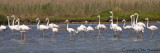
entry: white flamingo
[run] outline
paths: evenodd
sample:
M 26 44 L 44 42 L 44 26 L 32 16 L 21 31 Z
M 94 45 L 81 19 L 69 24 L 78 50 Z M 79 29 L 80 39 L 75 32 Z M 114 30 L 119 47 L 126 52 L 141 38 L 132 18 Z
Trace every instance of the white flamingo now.
M 121 32 L 122 30 L 122 28 L 118 26 L 116 25 L 118 24 L 113 24 L 113 20 L 111 18 L 110 23 L 111 21 L 110 28 L 111 29 L 114 31 L 114 38 L 116 38 L 117 34 L 117 32 Z M 118 37 L 119 39 L 119 36 Z
M 49 22 L 49 18 L 46 18 L 47 24 L 47 26 L 51 29 L 52 29 L 53 34 L 52 37 L 52 41 L 53 39 L 53 35 L 55 38 L 56 40 L 55 32 L 59 32 L 58 31 L 59 26 L 55 24 L 51 23 L 50 25 Z M 49 25 L 48 26 L 48 24 L 49 24 Z
M 50 28 L 44 25 L 39 25 L 40 23 L 40 21 L 38 17 L 36 20 L 37 22 L 38 20 L 37 29 L 43 31 L 43 41 L 44 39 L 44 31 L 49 29 Z M 47 22 L 47 24 L 48 24 L 48 23 Z
M 51 29 L 55 28 L 59 28 L 59 26 L 53 23 L 52 23 L 47 26 Z M 48 19 L 48 24 L 49 22 L 49 18 L 46 18 L 46 22 Z
M 71 36 L 72 32 L 74 35 L 76 35 L 74 34 L 78 32 L 72 28 L 69 28 L 69 20 L 66 20 L 65 23 L 67 23 L 67 31 L 70 33 L 70 40 L 72 40 L 72 34 Z
M 0 31 L 4 31 L 8 28 L 6 26 L 2 25 L 0 27 Z
M 84 36 L 85 31 L 86 33 L 86 29 L 87 27 L 86 26 L 81 24 L 78 28 L 77 26 L 77 32 L 83 32 L 82 36 L 83 35 Z M 81 36 L 80 38 L 82 38 Z
M 152 35 L 154 35 L 153 31 L 154 32 L 155 30 L 159 30 L 157 29 L 159 28 L 154 25 L 148 26 L 149 20 L 148 18 L 144 19 L 147 20 L 147 28 L 151 30 L 152 31 Z
M 126 29 L 130 30 L 131 28 L 132 30 L 132 26 L 130 25 L 125 26 L 126 20 L 124 19 L 121 21 L 124 22 L 123 28 Z
M 49 24 L 49 27 L 50 29 L 55 28 L 59 28 L 59 26 L 53 23 Z
M 13 30 L 14 32 L 17 28 L 14 24 L 15 16 L 14 15 L 10 16 L 14 18 L 12 24 L 13 25 L 10 25 L 9 16 L 7 16 L 8 21 L 8 25 L 9 27 L 12 31 L 12 36 L 13 34 Z
M 118 27 L 118 16 L 117 18 L 117 22 L 116 25 L 117 23 L 117 28 L 116 29 L 118 33 L 122 31 L 122 29 L 119 25 Z
M 94 32 L 94 29 L 91 27 L 91 23 L 86 29 L 87 32 L 90 32 L 90 40 L 91 38 L 91 32 Z M 93 40 L 94 38 L 94 33 L 93 34 Z
M 21 41 L 22 39 L 22 35 L 24 32 L 24 40 L 26 40 L 26 32 L 31 29 L 33 28 L 30 28 L 27 26 L 23 24 L 24 25 L 20 25 L 20 19 L 17 19 L 16 22 L 18 22 L 18 26 L 17 31 L 18 29 L 21 33 Z
M 132 30 L 132 26 L 130 25 L 125 26 L 126 20 L 124 19 L 121 21 L 124 22 L 123 28 L 127 30 Z M 130 37 L 129 35 L 128 37 Z M 132 19 L 132 18 L 131 17 L 131 19 Z M 130 34 L 131 36 L 131 33 Z
M 111 17 L 110 15 L 111 18 L 110 23 L 111 21 L 110 28 L 111 29 L 114 31 L 114 38 L 116 38 L 117 34 L 116 32 L 120 33 L 118 32 L 122 31 L 122 29 L 119 25 L 118 27 L 118 17 L 117 19 L 117 23 L 115 24 L 113 24 L 113 16 L 113 12 L 111 10 L 110 12 L 112 15 Z M 118 35 L 118 37 L 119 37 L 119 36 Z
M 132 23 L 134 24 L 132 24 L 132 28 L 136 31 L 137 35 L 137 39 L 138 37 L 138 31 L 140 33 L 139 38 L 141 38 L 144 31 L 145 24 L 144 26 L 143 24 L 141 25 L 137 24 L 137 18 L 135 23 L 135 20 L 134 18 Z M 132 17 L 133 19 L 134 17 L 135 16 Z
M 52 33 L 53 31 L 52 39 L 53 41 L 53 36 L 54 36 L 56 40 L 56 35 L 55 37 L 54 35 L 56 31 L 57 32 L 58 32 L 58 28 L 52 28 Z
M 143 26 L 141 27 L 146 27 L 144 23 L 140 22 L 138 22 L 139 15 L 140 14 L 136 13 L 133 15 L 137 15 L 136 21 L 136 25 Z
M 107 28 L 105 25 L 100 23 L 100 15 L 96 16 L 99 18 L 99 24 L 94 28 L 97 29 L 98 29 L 99 33 L 98 37 L 101 38 L 101 32 L 99 31 L 104 30 L 108 29 Z

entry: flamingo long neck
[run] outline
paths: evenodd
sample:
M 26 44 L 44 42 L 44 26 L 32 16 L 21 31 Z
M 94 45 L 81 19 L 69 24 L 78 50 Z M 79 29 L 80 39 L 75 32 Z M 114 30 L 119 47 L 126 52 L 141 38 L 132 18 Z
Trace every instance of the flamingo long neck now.
M 8 25 L 10 28 L 10 24 L 9 19 L 7 16 L 8 21 Z
M 18 22 L 18 27 L 20 24 L 20 19 Z
M 147 18 L 147 27 L 148 29 L 148 24 L 149 20 Z
M 125 29 L 125 25 L 126 21 L 124 21 L 123 29 L 124 27 Z
M 39 26 L 40 20 L 38 20 L 37 29 Z
M 47 22 L 47 28 L 49 25 L 49 18 Z
M 99 18 L 99 25 L 100 23 L 100 16 Z
M 112 19 L 110 26 L 110 29 L 112 29 L 113 21 Z
M 15 16 L 12 23 L 13 27 L 14 25 Z
M 137 13 L 136 23 L 137 25 L 139 15 Z
M 133 20 L 132 25 L 133 26 L 135 26 L 135 19 L 136 18 L 132 17 Z
M 117 20 L 116 24 L 118 25 L 118 17 Z
M 69 21 L 67 24 L 67 28 L 68 30 Z

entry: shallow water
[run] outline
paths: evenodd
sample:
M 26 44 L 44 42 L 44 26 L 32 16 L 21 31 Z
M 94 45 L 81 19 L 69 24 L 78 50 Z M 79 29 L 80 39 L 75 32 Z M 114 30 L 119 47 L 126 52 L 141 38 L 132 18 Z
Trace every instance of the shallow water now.
M 113 35 L 114 35 L 113 31 L 109 29 L 109 25 L 111 24 L 104 24 L 106 25 L 108 29 L 106 31 L 102 31 L 106 33 L 104 33 L 104 36 L 102 32 L 102 37 L 100 41 L 97 37 L 98 35 L 98 30 L 96 30 L 94 31 L 95 37 L 94 41 L 93 38 L 90 40 L 90 33 L 88 32 L 84 35 L 87 37 L 80 39 L 78 37 L 83 34 L 81 33 L 79 33 L 74 36 L 73 35 L 73 40 L 69 40 L 69 34 L 66 30 L 65 28 L 66 24 L 59 24 L 60 27 L 59 32 L 56 33 L 56 42 L 55 39 L 51 40 L 52 35 L 52 31 L 50 30 L 45 31 L 45 35 L 44 39 L 46 40 L 43 40 L 42 35 L 42 31 L 38 31 L 36 25 L 27 25 L 33 29 L 27 32 L 27 36 L 26 41 L 21 40 L 21 36 L 20 32 L 16 31 L 14 31 L 14 35 L 12 35 L 12 33 L 10 29 L 9 29 L 4 32 L 0 32 L 0 53 L 58 53 L 83 53 L 81 52 L 90 53 L 100 53 L 113 52 L 117 53 L 118 52 L 152 52 L 150 53 L 160 52 L 160 37 L 159 32 L 160 30 L 154 31 L 155 35 L 151 40 L 151 31 L 146 28 L 143 34 L 143 39 L 139 40 L 136 39 L 134 35 L 137 35 L 132 31 L 133 35 L 134 34 L 131 38 L 128 38 L 128 36 L 131 31 L 127 30 L 123 30 L 120 35 L 120 39 L 118 40 L 114 40 Z M 75 28 L 81 25 L 79 24 L 70 24 L 69 28 L 70 27 Z M 160 24 L 156 23 L 151 23 L 148 25 L 155 25 L 160 28 Z M 94 27 L 98 24 L 93 24 L 90 26 Z M 157 51 L 151 51 L 148 49 L 153 49 L 153 50 L 157 49 Z M 122 27 L 124 25 L 122 24 L 118 24 Z M 85 26 L 88 26 L 90 24 L 85 24 Z M 18 39 L 16 38 L 17 36 L 18 38 Z

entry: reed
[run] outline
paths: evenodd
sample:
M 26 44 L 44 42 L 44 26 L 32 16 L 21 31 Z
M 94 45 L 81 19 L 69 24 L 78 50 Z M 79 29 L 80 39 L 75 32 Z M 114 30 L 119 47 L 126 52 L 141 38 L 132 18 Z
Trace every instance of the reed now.
M 153 17 L 158 19 L 160 10 L 159 4 L 160 6 L 160 0 L 0 0 L 0 14 L 6 16 L 6 15 L 10 15 L 14 14 L 15 15 L 19 17 L 17 18 L 33 18 L 42 17 L 59 18 L 87 18 L 94 17 L 98 14 L 101 14 L 103 18 L 103 16 L 108 18 L 110 14 L 107 14 L 109 10 L 110 10 L 114 11 L 115 15 L 115 16 L 120 17 L 125 17 L 125 18 L 129 16 L 129 14 L 131 14 L 135 12 L 142 13 L 141 16 L 143 18 L 147 17 L 142 15 L 149 15 L 149 17 L 153 18 Z M 120 13 L 122 14 L 117 14 Z M 151 14 L 152 13 L 154 14 Z M 128 16 L 125 16 L 126 15 Z

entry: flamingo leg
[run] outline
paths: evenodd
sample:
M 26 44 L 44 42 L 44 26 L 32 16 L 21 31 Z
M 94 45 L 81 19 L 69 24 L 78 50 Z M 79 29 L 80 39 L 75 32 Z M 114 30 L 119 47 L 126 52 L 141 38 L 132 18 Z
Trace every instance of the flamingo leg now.
M 24 42 L 26 39 L 26 32 L 24 32 Z
M 118 38 L 119 40 L 120 35 L 119 31 L 117 32 Z
M 91 39 L 91 30 L 90 32 L 90 41 Z
M 50 40 L 53 40 L 54 33 L 53 31 L 52 39 Z
M 94 31 L 93 33 L 93 40 L 94 38 Z
M 116 38 L 116 31 L 114 31 L 114 38 Z
M 22 33 L 21 31 L 21 41 L 22 39 L 23 31 Z
M 154 35 L 154 31 L 152 29 L 152 37 Z
M 139 36 L 137 31 L 137 38 L 138 40 L 138 36 Z
M 16 38 L 18 41 L 18 34 L 17 32 Z
M 85 32 L 83 30 L 83 35 L 85 39 Z
M 98 36 L 100 40 L 101 37 L 101 33 L 99 29 L 99 35 Z
M 55 35 L 54 36 L 56 42 L 56 33 L 54 33 Z
M 70 40 L 72 40 L 72 36 L 70 32 Z
M 151 38 L 155 37 L 154 36 L 154 31 L 152 29 L 152 34 Z
M 103 31 L 103 35 L 104 37 L 105 30 Z
M 43 32 L 43 41 L 44 39 L 44 30 Z
M 141 37 L 143 40 L 143 32 L 141 32 Z
M 82 37 L 82 35 L 79 35 L 79 39 L 83 38 Z M 80 31 L 80 33 L 81 33 L 81 32 Z

